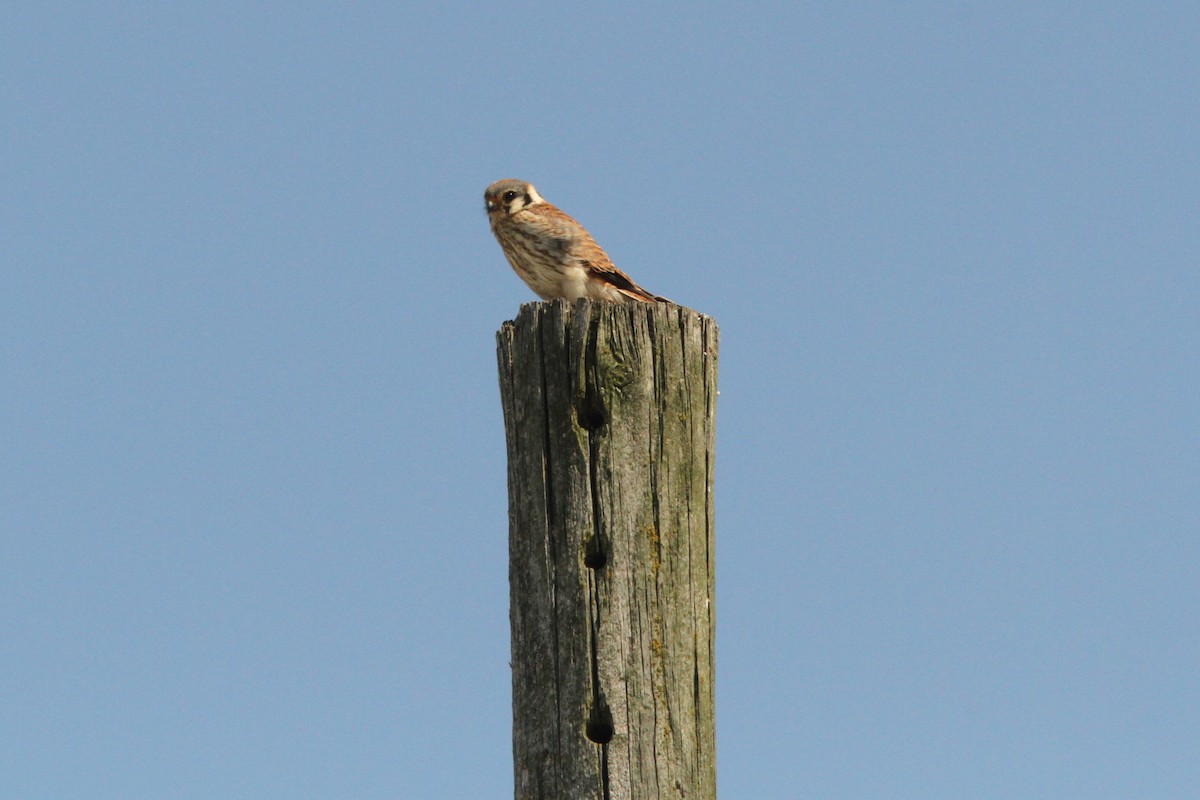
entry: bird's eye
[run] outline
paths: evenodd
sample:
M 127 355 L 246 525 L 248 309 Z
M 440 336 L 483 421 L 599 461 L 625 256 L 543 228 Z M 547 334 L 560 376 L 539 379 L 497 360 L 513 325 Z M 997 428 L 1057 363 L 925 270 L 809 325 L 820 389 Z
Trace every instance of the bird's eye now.
M 516 191 L 511 190 L 503 193 L 503 198 L 505 202 L 510 202 L 516 199 L 520 194 Z

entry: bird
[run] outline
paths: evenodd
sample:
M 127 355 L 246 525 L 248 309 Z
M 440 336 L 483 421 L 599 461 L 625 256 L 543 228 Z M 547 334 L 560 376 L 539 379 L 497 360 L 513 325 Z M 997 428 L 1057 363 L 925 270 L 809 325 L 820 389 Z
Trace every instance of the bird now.
M 520 278 L 543 300 L 563 299 L 571 301 L 583 298 L 611 301 L 671 302 L 642 288 L 614 265 L 606 253 L 580 223 L 541 197 L 531 183 L 515 179 L 501 179 L 488 186 L 484 194 L 485 206 L 491 229 L 511 266 Z

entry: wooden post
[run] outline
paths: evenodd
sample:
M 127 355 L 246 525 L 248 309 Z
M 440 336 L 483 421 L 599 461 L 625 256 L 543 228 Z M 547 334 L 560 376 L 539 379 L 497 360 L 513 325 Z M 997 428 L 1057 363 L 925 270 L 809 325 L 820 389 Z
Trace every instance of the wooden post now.
M 713 319 L 672 304 L 582 302 L 527 303 L 498 333 L 498 356 L 508 455 L 515 794 L 517 800 L 715 799 L 713 454 L 718 330 Z

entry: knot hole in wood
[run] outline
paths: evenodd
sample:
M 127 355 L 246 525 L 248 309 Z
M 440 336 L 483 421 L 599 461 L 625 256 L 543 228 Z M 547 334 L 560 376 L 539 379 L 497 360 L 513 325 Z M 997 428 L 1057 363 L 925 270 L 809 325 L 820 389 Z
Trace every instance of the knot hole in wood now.
M 594 570 L 599 570 L 603 568 L 607 565 L 608 557 L 600 536 L 593 535 L 586 541 L 584 556 L 584 565 L 588 568 Z
M 592 395 L 581 399 L 578 403 L 576 409 L 577 420 L 580 427 L 590 432 L 596 431 L 604 427 L 608 422 L 608 416 L 598 397 Z
M 591 741 L 598 744 L 608 744 L 613 739 L 615 731 L 611 713 L 606 704 L 601 700 L 593 706 L 591 717 L 586 724 L 585 735 Z

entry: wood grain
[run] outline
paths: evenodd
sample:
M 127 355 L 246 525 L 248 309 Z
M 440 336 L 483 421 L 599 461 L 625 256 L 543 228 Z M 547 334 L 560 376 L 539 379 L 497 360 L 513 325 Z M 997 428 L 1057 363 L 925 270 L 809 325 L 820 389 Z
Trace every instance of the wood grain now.
M 515 792 L 517 799 L 715 798 L 713 462 L 718 330 L 713 319 L 671 304 L 583 302 L 529 303 L 498 332 L 498 356 L 508 455 Z

